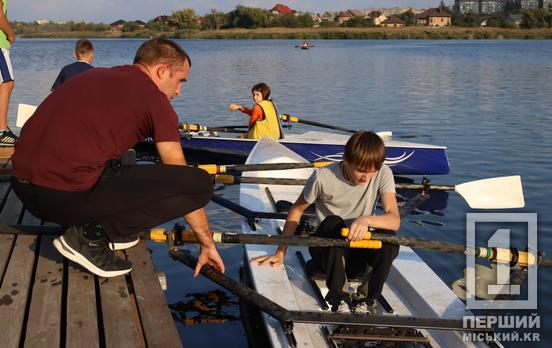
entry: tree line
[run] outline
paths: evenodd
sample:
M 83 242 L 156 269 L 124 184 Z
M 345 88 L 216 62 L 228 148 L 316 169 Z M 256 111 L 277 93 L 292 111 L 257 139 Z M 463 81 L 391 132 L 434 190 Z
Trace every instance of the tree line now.
M 309 28 L 317 24 L 322 27 L 373 27 L 374 23 L 370 18 L 354 17 L 340 24 L 332 20 L 324 20 L 320 23 L 316 23 L 311 14 L 307 13 L 299 14 L 272 15 L 269 10 L 239 5 L 234 10 L 227 13 L 214 9 L 203 16 L 198 16 L 193 9 L 187 8 L 174 12 L 169 16 L 149 20 L 146 24 L 145 29 L 158 32 L 185 30 L 216 30 L 236 28 L 252 29 L 274 27 L 297 28 Z M 479 27 L 483 21 L 487 20 L 486 26 L 510 28 L 518 25 L 511 20 L 510 13 L 521 17 L 520 27 L 529 29 L 538 28 L 552 28 L 552 11 L 545 9 L 523 9 L 510 8 L 507 12 L 489 15 L 485 15 L 470 13 L 466 14 L 454 13 L 452 20 L 453 26 L 468 27 Z M 80 31 L 103 32 L 110 30 L 110 26 L 102 23 L 71 22 L 63 23 L 48 23 L 44 24 L 32 23 L 14 22 L 14 27 L 17 34 L 30 34 L 42 32 L 57 32 Z M 416 26 L 416 14 L 409 10 L 397 15 L 408 26 Z M 124 23 L 122 32 L 133 32 L 143 30 L 144 26 L 132 21 Z

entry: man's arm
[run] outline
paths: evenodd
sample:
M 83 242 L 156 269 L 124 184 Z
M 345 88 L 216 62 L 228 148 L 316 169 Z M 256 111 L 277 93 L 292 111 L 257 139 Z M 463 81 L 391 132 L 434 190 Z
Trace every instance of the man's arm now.
M 12 29 L 6 16 L 3 12 L 2 9 L 3 5 L 3 1 L 1 0 L 0 0 L 0 29 L 6 34 L 7 40 L 12 44 L 15 40 L 15 34 Z
M 305 210 L 310 204 L 306 201 L 304 197 L 303 191 L 289 211 L 284 226 L 282 234 L 285 235 L 293 235 Z M 287 245 L 280 245 L 275 253 L 272 255 L 258 257 L 251 260 L 252 264 L 265 265 L 270 265 L 274 267 L 283 264 L 285 257 L 287 249 Z
M 393 231 L 397 231 L 400 226 L 400 218 L 399 211 L 396 199 L 396 194 L 393 192 L 385 192 L 381 194 L 381 200 L 384 212 L 384 215 L 376 215 L 362 216 L 356 219 L 350 226 L 348 238 L 350 240 L 359 240 L 363 239 L 369 227 Z
M 209 264 L 224 273 L 224 265 L 216 249 L 209 226 L 206 212 L 202 207 L 184 216 L 184 218 L 194 232 L 200 244 L 200 253 L 194 274 L 194 277 L 198 275 L 201 268 L 204 264 Z M 187 165 L 181 146 L 180 142 L 158 142 L 156 146 L 161 159 L 164 164 L 175 165 Z

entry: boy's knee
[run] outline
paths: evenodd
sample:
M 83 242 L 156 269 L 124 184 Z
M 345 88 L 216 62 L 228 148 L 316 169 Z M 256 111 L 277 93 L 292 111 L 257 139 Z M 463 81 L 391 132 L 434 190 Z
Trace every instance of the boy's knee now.
M 387 243 L 383 243 L 382 247 L 382 251 L 383 251 L 385 255 L 388 260 L 393 260 L 398 256 L 400 247 L 398 245 Z

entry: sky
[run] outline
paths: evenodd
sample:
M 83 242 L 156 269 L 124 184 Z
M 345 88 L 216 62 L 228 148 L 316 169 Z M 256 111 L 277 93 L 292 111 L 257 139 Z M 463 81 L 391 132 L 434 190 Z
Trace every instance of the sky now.
M 130 20 L 139 20 L 146 21 L 162 14 L 170 15 L 174 11 L 192 7 L 198 15 L 203 15 L 215 9 L 225 12 L 231 11 L 239 4 L 252 7 L 271 8 L 277 3 L 281 3 L 299 11 L 308 11 L 317 13 L 347 9 L 357 9 L 387 7 L 413 7 L 417 8 L 438 7 L 440 0 L 434 0 L 329 0 L 196 0 L 37 0 L 8 0 L 8 20 L 28 22 L 40 19 L 47 19 L 57 21 L 70 20 L 109 23 L 119 19 Z M 452 4 L 454 0 L 446 0 L 445 4 Z

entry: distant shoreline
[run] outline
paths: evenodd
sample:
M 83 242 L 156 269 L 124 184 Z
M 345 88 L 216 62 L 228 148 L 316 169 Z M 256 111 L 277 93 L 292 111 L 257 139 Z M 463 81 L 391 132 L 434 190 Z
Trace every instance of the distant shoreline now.
M 163 37 L 179 39 L 290 39 L 294 40 L 343 39 L 420 39 L 424 40 L 475 39 L 552 39 L 552 29 L 522 29 L 449 27 L 440 28 L 420 27 L 394 28 L 276 28 L 242 29 L 208 30 L 209 31 L 190 30 L 159 32 L 144 30 L 129 32 L 102 32 L 82 31 L 60 32 L 49 32 L 26 34 L 19 35 L 19 37 L 26 38 L 135 38 Z

